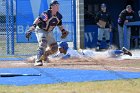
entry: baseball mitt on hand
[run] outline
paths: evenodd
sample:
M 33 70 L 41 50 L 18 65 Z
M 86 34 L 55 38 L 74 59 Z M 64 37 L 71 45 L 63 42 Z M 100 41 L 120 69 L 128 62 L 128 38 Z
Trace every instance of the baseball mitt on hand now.
M 63 33 L 62 31 L 62 35 L 61 38 L 64 39 L 66 38 L 69 33 L 68 31 L 64 31 Z

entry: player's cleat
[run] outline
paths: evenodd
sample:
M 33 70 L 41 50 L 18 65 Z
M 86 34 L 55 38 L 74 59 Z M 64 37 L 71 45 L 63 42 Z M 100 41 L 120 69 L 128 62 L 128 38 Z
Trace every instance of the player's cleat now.
M 123 46 L 122 50 L 124 53 L 125 54 L 131 56 L 132 56 L 132 54 L 129 50 L 124 47 Z
M 107 45 L 107 49 L 109 50 L 113 48 L 112 47 L 111 45 Z
M 100 47 L 98 45 L 95 50 L 96 51 L 100 51 Z
M 43 66 L 43 63 L 40 59 L 39 61 L 35 61 L 34 67 L 35 66 Z
M 69 33 L 68 31 L 64 31 L 63 33 L 62 31 L 62 36 L 61 37 L 62 39 L 66 38 Z

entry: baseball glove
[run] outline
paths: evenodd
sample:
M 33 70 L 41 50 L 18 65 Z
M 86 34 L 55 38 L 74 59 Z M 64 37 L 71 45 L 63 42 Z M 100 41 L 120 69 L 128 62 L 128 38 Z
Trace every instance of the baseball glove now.
M 68 31 L 63 31 L 62 34 L 61 38 L 64 39 L 66 38 L 69 33 Z

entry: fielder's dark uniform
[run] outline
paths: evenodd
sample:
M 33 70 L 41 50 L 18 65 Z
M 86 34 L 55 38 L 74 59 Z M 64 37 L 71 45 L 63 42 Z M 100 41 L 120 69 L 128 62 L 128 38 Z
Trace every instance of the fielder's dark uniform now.
M 133 22 L 134 20 L 134 15 L 135 17 L 134 12 L 133 10 L 131 13 L 128 13 L 125 8 L 119 15 L 118 22 L 119 26 L 123 27 L 125 19 L 126 20 L 128 20 L 128 22 Z
M 66 38 L 69 33 L 69 32 L 64 29 L 62 25 L 62 16 L 58 11 L 58 5 L 59 5 L 58 1 L 55 0 L 50 3 L 50 10 L 44 11 L 41 15 L 37 17 L 33 24 L 26 33 L 26 38 L 28 38 L 29 40 L 32 31 L 35 30 L 36 35 L 38 42 L 39 46 L 38 44 L 37 58 L 35 62 L 35 66 L 41 66 L 43 65 L 42 60 L 46 61 L 48 56 L 57 52 L 58 48 L 57 42 L 56 41 L 53 35 L 53 32 L 52 32 L 55 27 L 58 26 L 62 34 L 61 37 L 62 39 Z M 47 49 L 45 48 L 50 47 Z
M 62 15 L 58 12 L 57 11 L 56 15 L 52 15 L 51 10 L 49 10 L 44 12 L 36 19 L 40 21 L 39 22 L 36 27 L 35 31 L 39 45 L 38 48 L 37 56 L 37 60 L 40 60 L 40 58 L 44 53 L 46 49 L 47 46 L 51 47 L 51 51 L 53 51 L 53 53 L 57 51 L 58 50 L 58 46 L 56 41 L 53 35 L 53 32 L 52 32 L 55 27 L 58 26 L 62 26 Z
M 124 29 L 123 28 L 125 20 L 128 20 L 128 22 L 132 22 L 136 19 L 134 19 L 135 16 L 134 11 L 130 12 L 130 13 L 125 10 L 127 9 L 124 9 L 119 15 L 118 22 L 118 26 L 119 40 L 119 44 L 120 50 L 123 46 L 124 48 Z M 126 48 L 130 49 L 130 43 L 131 29 L 129 28 L 128 27 L 127 36 L 128 37 L 126 43 L 127 41 L 128 47 Z
M 108 46 L 109 48 L 110 42 L 110 33 L 109 29 L 111 25 L 111 17 L 109 13 L 107 12 L 103 12 L 102 11 L 98 12 L 98 14 L 96 16 L 96 22 L 100 22 L 98 21 L 101 20 L 105 22 L 106 22 L 105 28 L 100 28 L 102 27 L 98 26 L 98 36 L 97 47 L 100 47 L 101 43 L 101 42 L 103 39 L 104 36 L 105 38 Z

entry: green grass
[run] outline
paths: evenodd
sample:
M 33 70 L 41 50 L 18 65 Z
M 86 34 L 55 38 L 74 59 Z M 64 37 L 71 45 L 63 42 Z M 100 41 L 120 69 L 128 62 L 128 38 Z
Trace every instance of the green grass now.
M 19 57 L 23 57 L 19 55 L 27 55 L 36 54 L 37 48 L 38 48 L 38 44 L 36 43 L 16 43 L 14 44 L 15 48 L 14 46 L 14 51 L 15 55 L 18 55 Z M 3 42 L 5 41 L 0 41 L 0 58 L 2 58 L 9 57 L 6 52 L 6 47 L 7 47 L 5 42 L 7 41 Z
M 90 82 L 76 83 L 72 83 L 56 84 L 39 85 L 25 86 L 2 86 L 1 84 L 0 89 L 0 93 L 140 93 L 140 79 L 136 79 L 132 80 L 124 80 L 108 81 L 104 81 Z

